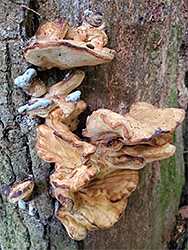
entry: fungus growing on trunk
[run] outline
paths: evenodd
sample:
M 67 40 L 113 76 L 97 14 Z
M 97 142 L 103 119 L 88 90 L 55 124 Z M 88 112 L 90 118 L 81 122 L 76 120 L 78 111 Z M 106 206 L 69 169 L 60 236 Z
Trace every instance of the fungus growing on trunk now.
M 52 186 L 52 195 L 62 204 L 56 213 L 56 217 L 59 218 L 66 228 L 70 236 L 77 240 L 83 239 L 87 233 L 86 229 L 93 230 L 99 228 L 108 228 L 120 219 L 120 218 L 123 213 L 127 203 L 127 198 L 136 187 L 138 179 L 138 172 L 133 170 L 121 170 L 111 169 L 100 160 L 95 153 L 96 147 L 91 144 L 81 141 L 78 137 L 68 130 L 66 126 L 61 123 L 54 124 L 52 123 L 53 128 L 46 125 L 40 125 L 37 130 L 38 139 L 36 148 L 39 156 L 44 160 L 50 162 L 56 162 L 54 171 L 50 176 L 50 182 Z M 99 218 L 99 213 L 103 213 L 103 216 Z
M 176 147 L 175 146 L 168 143 L 162 146 L 141 145 L 129 146 L 123 146 L 120 150 L 116 151 L 112 151 L 108 150 L 106 151 L 104 147 L 98 148 L 97 149 L 97 153 L 102 161 L 103 160 L 106 165 L 111 168 L 118 169 L 140 169 L 144 167 L 147 163 L 168 158 L 172 156 L 175 152 Z
M 34 185 L 34 181 L 32 180 L 28 180 L 26 181 L 22 181 L 15 183 L 12 185 L 8 185 L 3 188 L 2 191 L 3 196 L 7 199 L 6 200 L 12 203 L 16 203 L 17 201 L 22 200 L 26 201 L 31 195 L 33 191 Z
M 81 189 L 77 192 L 71 192 L 66 190 L 62 188 L 52 188 L 52 194 L 61 204 L 56 212 L 56 216 L 62 223 L 65 227 L 70 237 L 76 240 L 81 240 L 85 238 L 87 234 L 87 230 L 106 229 L 110 227 L 120 219 L 123 214 L 127 204 L 127 199 L 135 189 L 137 185 L 138 179 L 138 171 L 134 170 L 114 170 L 108 173 L 100 172 L 86 187 Z
M 45 95 L 39 98 L 32 98 L 22 106 L 18 110 L 18 112 L 28 114 L 32 116 L 38 116 L 46 118 L 47 124 L 50 124 L 52 119 L 49 118 L 53 116 L 53 120 L 55 123 L 55 118 L 68 126 L 70 130 L 76 130 L 78 123 L 78 115 L 85 110 L 87 106 L 84 101 L 79 100 L 81 93 L 80 91 L 76 91 L 70 94 L 69 93 L 74 89 L 80 85 L 85 75 L 83 71 L 77 70 L 64 80 L 61 81 L 51 87 L 46 87 Z M 28 83 L 28 87 L 33 90 L 31 91 L 35 97 L 35 89 L 32 89 L 33 86 Z M 19 76 L 15 81 L 17 83 L 20 77 Z
M 114 50 L 106 48 L 102 48 L 107 44 L 108 38 L 104 31 L 105 25 L 101 13 L 94 13 L 90 11 L 89 12 L 85 12 L 83 24 L 79 27 L 71 29 L 67 31 L 68 23 L 66 18 L 56 20 L 52 22 L 49 22 L 40 27 L 37 31 L 34 38 L 34 42 L 25 49 L 24 54 L 24 58 L 31 63 L 44 69 L 49 69 L 53 67 L 57 67 L 61 69 L 65 69 L 82 66 L 96 65 L 109 62 L 114 58 L 115 52 Z
M 51 114 L 47 120 L 48 125 L 40 125 L 37 132 L 38 138 L 36 149 L 39 156 L 44 160 L 50 162 L 55 162 L 55 169 L 50 176 L 50 182 L 52 186 L 52 196 L 58 200 L 60 204 L 56 212 L 56 216 L 62 223 L 65 227 L 68 233 L 73 239 L 80 240 L 86 237 L 88 230 L 94 230 L 98 228 L 108 228 L 118 221 L 123 213 L 127 203 L 127 199 L 135 189 L 138 181 L 138 169 L 143 168 L 147 163 L 167 158 L 171 156 L 175 153 L 175 146 L 169 144 L 174 130 L 184 120 L 184 111 L 179 109 L 158 109 L 149 104 L 143 103 L 136 103 L 131 106 L 130 112 L 125 117 L 111 111 L 102 109 L 96 111 L 88 118 L 86 128 L 83 134 L 91 139 L 90 143 L 80 141 L 80 139 L 71 132 L 58 115 L 58 111 Z
M 24 74 L 16 78 L 14 82 L 17 86 L 21 88 L 25 92 L 29 95 L 33 96 L 34 97 L 39 97 L 43 95 L 47 92 L 47 88 L 41 80 L 37 78 L 37 73 L 34 68 L 29 68 Z
M 84 186 L 94 178 L 98 173 L 98 171 L 95 166 L 92 156 L 96 150 L 95 146 L 82 141 L 68 129 L 66 125 L 61 123 L 56 126 L 56 124 L 52 124 L 53 128 L 46 125 L 40 125 L 37 130 L 38 139 L 36 147 L 39 157 L 46 161 L 51 162 L 56 162 L 57 164 L 56 170 L 51 174 L 50 180 L 51 184 L 55 187 L 61 187 L 75 192 Z
M 48 22 L 43 25 L 42 26 L 38 28 L 37 32 L 35 34 L 34 38 L 36 41 L 41 40 L 58 40 L 64 38 L 64 37 L 68 30 L 68 22 L 67 18 L 60 18 L 52 22 Z
M 155 145 L 163 145 L 171 141 L 172 137 L 172 132 L 183 122 L 185 115 L 185 111 L 181 109 L 170 108 L 162 109 L 157 108 L 150 104 L 142 102 L 138 102 L 131 105 L 129 113 L 124 116 L 118 114 L 107 109 L 100 109 L 92 113 L 92 114 L 87 120 L 87 124 L 86 128 L 83 132 L 83 136 L 90 138 L 92 143 L 96 144 L 104 141 L 104 140 L 108 142 L 115 138 L 119 138 L 123 144 L 128 145 L 146 144 Z
M 70 92 L 81 84 L 85 74 L 81 71 L 77 71 L 66 79 L 46 89 L 41 98 L 33 98 L 18 110 L 34 116 L 46 117 L 46 124 L 38 126 L 36 151 L 39 157 L 46 161 L 55 163 L 55 170 L 50 174 L 51 195 L 59 201 L 55 214 L 65 227 L 70 237 L 76 240 L 81 240 L 85 238 L 88 230 L 94 230 L 100 228 L 106 229 L 110 227 L 120 219 L 127 205 L 127 199 L 136 188 L 138 181 L 138 170 L 144 167 L 147 163 L 167 158 L 175 154 L 175 146 L 171 145 L 173 132 L 183 121 L 185 114 L 184 110 L 171 108 L 159 109 L 147 103 L 139 102 L 132 104 L 129 112 L 124 116 L 118 114 L 107 109 L 100 109 L 92 113 L 87 120 L 86 128 L 83 132 L 83 136 L 89 138 L 89 142 L 82 141 L 70 131 L 77 129 L 78 121 L 78 115 L 86 109 L 86 103 L 80 100 L 81 91 Z M 109 50 L 102 47 L 107 43 L 107 37 L 103 30 L 104 24 L 100 13 L 89 12 L 85 12 L 83 26 L 66 31 L 67 25 L 67 19 L 47 23 L 38 30 L 35 36 L 36 41 L 25 50 L 25 57 L 32 63 L 45 68 L 57 67 L 61 69 L 85 65 L 95 65 L 107 61 L 107 57 L 114 58 Z M 27 88 L 31 82 L 27 77 Z M 30 73 L 32 79 L 32 73 L 36 77 L 35 72 Z M 64 35 L 66 40 L 62 39 Z M 36 89 L 32 95 L 34 96 Z

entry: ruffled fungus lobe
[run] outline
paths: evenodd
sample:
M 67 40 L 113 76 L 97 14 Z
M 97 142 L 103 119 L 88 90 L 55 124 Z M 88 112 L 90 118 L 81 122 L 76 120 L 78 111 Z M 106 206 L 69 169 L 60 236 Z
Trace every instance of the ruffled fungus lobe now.
M 14 203 L 20 200 L 24 200 L 24 201 L 28 199 L 31 195 L 33 191 L 34 186 L 34 182 L 32 180 L 28 180 L 26 181 L 21 181 L 12 185 L 8 185 L 3 188 L 2 191 L 3 196 L 7 199 L 8 202 Z
M 123 213 L 127 203 L 127 198 L 136 187 L 138 180 L 138 172 L 133 170 L 105 170 L 106 166 L 102 164 L 95 153 L 97 147 L 82 141 L 75 135 L 64 125 L 56 121 L 54 124 L 52 119 L 51 127 L 44 125 L 40 125 L 37 130 L 38 139 L 36 148 L 39 156 L 44 160 L 50 162 L 56 162 L 55 168 L 54 172 L 50 175 L 50 182 L 52 186 L 52 194 L 61 204 L 60 208 L 56 211 L 56 216 L 63 224 L 72 238 L 79 240 L 84 239 L 87 233 L 87 229 L 92 230 L 99 228 L 108 228 L 120 219 L 120 218 Z M 99 216 L 102 212 L 103 216 Z
M 144 167 L 147 163 L 168 158 L 172 156 L 175 152 L 176 147 L 168 143 L 166 145 L 160 146 L 141 145 L 129 146 L 124 146 L 119 150 L 118 151 L 114 151 L 106 150 L 104 146 L 99 149 L 97 149 L 97 152 L 101 161 L 103 160 L 105 166 L 105 164 L 109 167 L 113 169 L 140 169 Z
M 184 119 L 185 115 L 185 111 L 181 109 L 170 108 L 162 109 L 157 108 L 150 104 L 142 102 L 138 102 L 131 105 L 129 113 L 124 116 L 118 114 L 107 109 L 100 109 L 92 113 L 92 115 L 88 118 L 87 122 L 87 126 L 84 132 L 83 130 L 83 135 L 90 138 L 92 143 L 97 143 L 105 140 L 108 142 L 115 138 L 119 138 L 126 145 L 134 145 L 143 143 L 153 145 L 163 145 L 171 141 L 172 137 L 172 132 L 181 124 Z
M 130 170 L 117 170 L 105 175 L 101 173 L 84 188 L 77 192 L 72 193 L 60 188 L 53 188 L 52 194 L 61 204 L 56 212 L 56 216 L 62 223 L 65 227 L 70 237 L 76 240 L 81 240 L 87 236 L 87 230 L 93 230 L 101 228 L 106 229 L 110 227 L 121 218 L 122 214 L 123 214 L 127 204 L 127 199 L 130 195 L 135 189 L 137 185 L 138 179 L 138 171 Z
M 50 178 L 51 184 L 55 187 L 59 187 L 76 192 L 78 190 L 89 182 L 98 174 L 98 170 L 94 166 L 93 160 L 91 161 L 92 156 L 94 153 L 96 148 L 92 145 L 82 141 L 68 129 L 66 125 L 61 124 L 57 127 L 54 123 L 52 128 L 46 125 L 40 125 L 37 130 L 38 139 L 36 147 L 38 155 L 44 160 L 50 162 L 56 162 L 56 169 L 53 173 Z
M 79 114 L 83 112 L 86 109 L 87 105 L 84 101 L 80 100 L 79 101 L 65 102 L 64 101 L 63 96 L 61 99 L 60 108 L 57 108 L 53 110 L 53 111 L 49 113 L 48 117 L 46 117 L 46 124 L 49 126 L 53 127 L 53 124 L 58 124 L 62 123 L 66 125 L 71 131 L 75 131 L 77 128 L 79 122 L 78 118 Z M 63 104 L 64 102 L 64 106 Z
M 67 33 L 66 34 L 65 39 L 69 39 L 77 41 L 81 41 L 86 42 L 86 46 L 89 48 L 94 49 L 101 49 L 106 45 L 108 41 L 108 37 L 104 31 L 105 29 L 105 25 L 103 17 L 101 13 L 99 12 L 93 13 L 92 11 L 86 10 L 84 13 L 84 18 L 83 23 L 80 27 L 69 29 Z
M 40 27 L 37 31 L 34 37 L 35 40 L 53 40 L 57 39 L 58 40 L 64 38 L 64 37 L 68 30 L 68 22 L 67 18 L 60 18 L 52 22 L 48 22 Z
M 107 44 L 108 39 L 104 31 L 105 25 L 102 18 L 101 14 L 89 11 L 84 17 L 84 22 L 80 27 L 68 30 L 67 33 L 67 18 L 59 19 L 45 24 L 38 29 L 35 37 L 35 41 L 25 49 L 24 54 L 25 59 L 33 64 L 41 67 L 44 69 L 49 69 L 53 67 L 57 67 L 61 69 L 65 69 L 82 66 L 96 65 L 109 62 L 114 58 L 115 51 L 107 48 L 102 47 Z

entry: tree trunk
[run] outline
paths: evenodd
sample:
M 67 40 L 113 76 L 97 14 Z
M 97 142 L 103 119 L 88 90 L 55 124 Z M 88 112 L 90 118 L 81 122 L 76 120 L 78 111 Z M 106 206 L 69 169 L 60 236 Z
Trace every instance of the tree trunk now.
M 93 67 L 81 67 L 87 75 L 79 89 L 82 91 L 82 98 L 88 105 L 86 112 L 81 116 L 80 131 L 84 127 L 86 116 L 98 108 L 107 108 L 124 115 L 132 103 L 136 101 L 144 101 L 159 107 L 186 107 L 186 88 L 184 84 L 185 68 L 183 63 L 179 63 L 179 49 L 185 32 L 186 12 L 186 4 L 181 1 L 136 0 L 102 1 L 93 0 L 89 1 L 31 0 L 1 0 L 0 5 L 0 41 L 1 78 L 0 117 L 0 129 L 1 149 L 0 153 L 1 165 L 0 188 L 19 180 L 29 175 L 33 176 L 36 184 L 32 200 L 27 203 L 27 210 L 22 210 L 16 205 L 9 203 L 0 195 L 0 249 L 49 249 L 53 250 L 82 249 L 165 249 L 175 222 L 182 187 L 184 183 L 184 171 L 182 127 L 178 128 L 174 136 L 174 143 L 177 147 L 176 154 L 168 160 L 158 161 L 148 165 L 138 173 L 140 177 L 138 187 L 130 197 L 124 216 L 111 229 L 89 232 L 86 240 L 78 242 L 70 239 L 61 223 L 54 216 L 54 201 L 49 194 L 49 176 L 52 166 L 38 158 L 35 148 L 36 140 L 36 128 L 38 124 L 44 122 L 40 119 L 18 114 L 17 109 L 29 98 L 23 92 L 14 85 L 14 78 L 25 72 L 29 65 L 23 57 L 23 48 L 27 46 L 27 42 L 34 34 L 38 26 L 50 20 L 65 16 L 69 19 L 70 26 L 80 24 L 83 11 L 88 8 L 104 13 L 109 39 L 108 47 L 115 49 L 117 53 L 116 57 L 111 63 Z M 50 85 L 62 80 L 66 72 L 58 69 L 52 69 L 44 72 L 38 72 L 40 78 Z M 38 12 L 40 15 L 26 8 L 22 4 Z

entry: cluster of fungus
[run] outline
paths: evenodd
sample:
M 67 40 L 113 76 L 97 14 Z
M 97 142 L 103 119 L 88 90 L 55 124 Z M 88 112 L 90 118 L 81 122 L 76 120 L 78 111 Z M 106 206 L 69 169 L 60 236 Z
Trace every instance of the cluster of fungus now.
M 38 29 L 35 35 L 33 43 L 25 49 L 24 54 L 25 59 L 33 64 L 41 67 L 44 69 L 49 69 L 53 67 L 57 67 L 61 69 L 65 69 L 70 68 L 84 66 L 96 65 L 109 62 L 113 59 L 115 55 L 115 51 L 111 49 L 104 47 L 108 43 L 108 38 L 104 31 L 105 27 L 105 23 L 102 16 L 100 12 L 93 13 L 92 11 L 85 11 L 83 23 L 82 25 L 76 28 L 68 29 L 68 22 L 67 18 L 62 18 L 45 24 Z
M 83 141 L 71 131 L 76 130 L 78 123 L 78 115 L 86 109 L 86 103 L 80 99 L 80 91 L 71 92 L 80 85 L 84 77 L 84 71 L 77 70 L 62 81 L 49 88 L 38 78 L 34 69 L 29 69 L 15 80 L 16 85 L 24 90 L 27 94 L 31 95 L 31 100 L 19 108 L 19 112 L 45 118 L 45 124 L 39 125 L 37 129 L 37 141 L 36 148 L 38 156 L 45 161 L 55 163 L 54 171 L 50 174 L 51 194 L 58 202 L 55 211 L 55 215 L 65 227 L 70 237 L 76 240 L 85 239 L 88 230 L 94 230 L 99 228 L 107 229 L 120 219 L 127 205 L 127 199 L 136 188 L 138 181 L 138 170 L 144 167 L 147 163 L 167 158 L 175 154 L 175 146 L 171 145 L 173 131 L 183 122 L 185 114 L 184 110 L 172 108 L 160 109 L 143 102 L 137 102 L 131 105 L 129 112 L 124 116 L 106 109 L 100 109 L 93 112 L 87 120 L 83 135 L 87 139 Z M 58 67 L 62 69 L 86 65 L 94 65 L 112 60 L 114 55 L 113 51 L 103 47 L 107 42 L 107 37 L 104 31 L 104 23 L 100 13 L 86 12 L 83 25 L 77 28 L 67 30 L 67 19 L 62 19 L 47 23 L 37 30 L 34 43 L 25 49 L 25 56 L 28 61 L 44 68 Z M 8 198 L 7 186 L 3 194 Z

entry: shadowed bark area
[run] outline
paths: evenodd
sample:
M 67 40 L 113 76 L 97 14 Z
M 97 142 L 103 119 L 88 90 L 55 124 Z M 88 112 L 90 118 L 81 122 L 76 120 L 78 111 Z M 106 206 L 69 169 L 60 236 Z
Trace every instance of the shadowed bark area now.
M 90 232 L 85 240 L 79 243 L 69 238 L 61 223 L 54 216 L 54 201 L 50 195 L 49 176 L 52 166 L 38 158 L 35 148 L 36 140 L 36 128 L 43 120 L 19 114 L 16 110 L 29 98 L 12 83 L 17 76 L 25 72 L 29 65 L 23 57 L 23 48 L 27 46 L 27 42 L 34 34 L 38 26 L 50 20 L 65 16 L 69 19 L 70 27 L 81 23 L 81 18 L 85 9 L 95 10 L 104 13 L 109 39 L 108 47 L 115 49 L 117 54 L 114 60 L 109 64 L 92 67 L 82 67 L 87 76 L 79 88 L 82 92 L 82 99 L 89 105 L 84 114 L 80 116 L 81 122 L 77 132 L 80 136 L 81 129 L 85 126 L 86 115 L 99 108 L 107 108 L 124 115 L 132 103 L 136 101 L 144 101 L 159 107 L 187 107 L 187 87 L 184 83 L 185 73 L 188 69 L 187 62 L 179 51 L 185 33 L 187 13 L 186 2 L 181 1 L 135 0 L 105 1 L 35 0 L 2 0 L 0 4 L 0 77 L 1 81 L 0 90 L 0 141 L 0 172 L 0 188 L 29 176 L 33 176 L 36 184 L 32 198 L 27 204 L 27 210 L 22 210 L 16 205 L 7 203 L 0 193 L 0 249 L 50 249 L 54 250 L 81 249 L 165 249 L 175 222 L 182 187 L 184 183 L 184 168 L 182 127 L 178 128 L 174 136 L 174 143 L 177 147 L 176 155 L 167 160 L 157 161 L 141 170 L 138 187 L 128 200 L 128 205 L 124 215 L 119 222 L 109 229 Z M 61 80 L 67 72 L 56 69 L 53 69 L 37 73 L 46 84 L 51 85 Z M 23 6 L 24 4 L 36 12 L 31 11 Z

